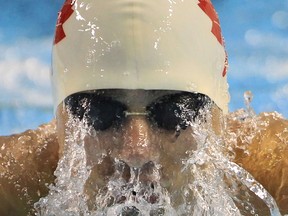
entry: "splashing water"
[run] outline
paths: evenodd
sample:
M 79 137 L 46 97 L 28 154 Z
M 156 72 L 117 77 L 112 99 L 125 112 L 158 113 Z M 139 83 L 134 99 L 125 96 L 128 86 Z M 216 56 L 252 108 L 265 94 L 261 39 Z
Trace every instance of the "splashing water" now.
M 247 172 L 236 164 L 232 162 L 230 157 L 226 154 L 224 141 L 214 133 L 211 127 L 211 120 L 204 123 L 197 120 L 191 124 L 191 135 L 196 140 L 197 146 L 196 150 L 187 151 L 188 157 L 182 159 L 181 171 L 168 178 L 173 179 L 177 177 L 182 179 L 181 184 L 177 190 L 171 190 L 162 180 L 164 167 L 169 165 L 155 162 L 150 162 L 140 168 L 129 167 L 126 163 L 114 157 L 107 151 L 98 151 L 93 164 L 88 158 L 89 151 L 84 146 L 87 133 L 97 138 L 98 135 L 84 122 L 80 122 L 70 117 L 67 124 L 74 128 L 66 136 L 63 155 L 58 164 L 55 174 L 57 178 L 55 185 L 51 185 L 49 195 L 41 199 L 35 206 L 39 215 L 76 216 L 80 215 L 99 216 L 105 215 L 130 216 L 157 216 L 164 215 L 168 216 L 183 215 L 258 215 L 280 215 L 275 201 L 261 185 Z M 113 167 L 112 172 L 103 164 Z M 98 175 L 105 177 L 100 179 Z
M 248 91 L 244 92 L 244 100 L 246 107 L 248 116 L 253 117 L 251 116 L 255 116 L 255 113 L 251 105 L 251 103 L 253 99 L 253 95 L 251 91 Z

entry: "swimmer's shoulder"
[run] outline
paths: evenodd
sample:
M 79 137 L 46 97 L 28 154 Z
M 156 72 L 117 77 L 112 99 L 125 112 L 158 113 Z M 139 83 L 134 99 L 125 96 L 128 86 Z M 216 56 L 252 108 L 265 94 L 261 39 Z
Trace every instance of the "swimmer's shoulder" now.
M 41 125 L 35 130 L 28 130 L 22 133 L 16 134 L 9 136 L 0 136 L 0 159 L 4 164 L 5 166 L 7 161 L 8 165 L 4 167 L 8 168 L 13 164 L 17 164 L 25 167 L 25 163 L 26 164 L 30 163 L 36 166 L 38 164 L 33 164 L 35 159 L 38 162 L 44 162 L 44 164 L 49 161 L 58 160 L 58 144 L 56 132 L 56 126 L 55 119 L 49 123 Z M 1 163 L 2 168 L 3 170 L 3 164 Z
M 253 175 L 257 181 L 261 183 L 275 199 L 282 213 L 288 213 L 288 132 L 288 120 L 278 113 L 276 112 L 271 112 L 269 113 L 260 113 L 259 115 L 245 118 L 236 118 L 242 115 L 231 114 L 231 115 L 227 121 L 227 135 L 234 148 L 235 156 L 235 162 L 243 167 Z
M 226 121 L 225 136 L 229 144 L 236 144 L 236 147 L 248 147 L 252 144 L 261 144 L 261 148 L 266 146 L 278 148 L 288 148 L 288 119 L 286 119 L 280 114 L 276 112 L 263 112 L 258 115 L 250 116 L 246 115 L 245 110 L 238 110 L 238 111 L 231 113 L 226 116 Z
M 0 215 L 27 215 L 33 204 L 37 200 L 48 192 L 47 184 L 51 184 L 55 180 L 53 173 L 56 167 L 58 160 L 58 145 L 56 133 L 56 125 L 54 119 L 52 122 L 40 126 L 34 130 L 28 130 L 22 133 L 9 136 L 4 136 L 0 137 L 0 208 Z

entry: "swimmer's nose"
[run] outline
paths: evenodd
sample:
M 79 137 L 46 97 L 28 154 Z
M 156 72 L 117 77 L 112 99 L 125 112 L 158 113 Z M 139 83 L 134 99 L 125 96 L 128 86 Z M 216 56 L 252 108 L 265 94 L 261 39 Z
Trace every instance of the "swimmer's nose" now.
M 120 156 L 119 154 L 120 159 L 124 161 L 131 167 L 138 168 L 151 161 L 154 162 L 157 160 L 158 156 L 157 146 L 153 142 L 152 137 L 153 133 L 151 127 L 151 126 L 145 117 L 141 117 L 130 117 L 127 121 L 124 127 L 123 140 L 123 145 L 120 151 Z

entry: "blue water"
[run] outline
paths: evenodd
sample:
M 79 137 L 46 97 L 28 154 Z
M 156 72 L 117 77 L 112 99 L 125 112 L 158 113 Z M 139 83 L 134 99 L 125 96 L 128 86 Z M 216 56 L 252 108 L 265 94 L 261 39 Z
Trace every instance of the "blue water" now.
M 40 125 L 51 121 L 53 117 L 53 110 L 51 106 L 51 108 L 41 107 L 32 107 L 26 106 L 22 107 L 14 106 L 6 106 L 4 107 L 0 107 L 0 134 L 1 136 L 6 135 L 10 135 L 15 133 L 19 133 L 25 131 L 29 129 L 35 129 Z

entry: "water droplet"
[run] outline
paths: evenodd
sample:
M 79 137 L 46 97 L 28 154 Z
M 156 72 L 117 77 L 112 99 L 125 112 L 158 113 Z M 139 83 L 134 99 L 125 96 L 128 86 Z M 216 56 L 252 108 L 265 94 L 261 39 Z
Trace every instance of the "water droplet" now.
M 158 38 L 157 39 L 154 44 L 154 49 L 158 50 L 158 48 L 161 38 L 160 37 Z
M 253 95 L 251 91 L 247 91 L 245 92 L 244 93 L 244 98 L 246 103 L 250 104 L 251 103 L 253 99 Z
M 79 6 L 80 8 L 84 7 L 85 3 L 84 5 L 84 2 L 81 2 Z
M 186 87 L 187 91 L 191 91 L 192 92 L 197 90 L 197 85 L 193 82 L 189 82 Z
M 250 116 L 254 116 L 255 114 L 255 113 L 252 107 L 251 108 L 251 103 L 253 99 L 253 95 L 251 91 L 246 91 L 244 94 L 244 100 L 249 117 Z
M 114 40 L 116 41 L 112 41 L 110 45 L 112 47 L 116 47 L 120 46 L 120 41 Z
M 122 74 L 125 76 L 129 76 L 131 74 L 129 73 L 131 72 L 127 71 Z
M 157 51 L 158 47 L 158 42 L 155 42 L 154 45 L 154 49 L 156 49 Z
M 88 10 L 91 8 L 91 4 L 87 3 L 89 4 L 87 4 L 85 9 Z

